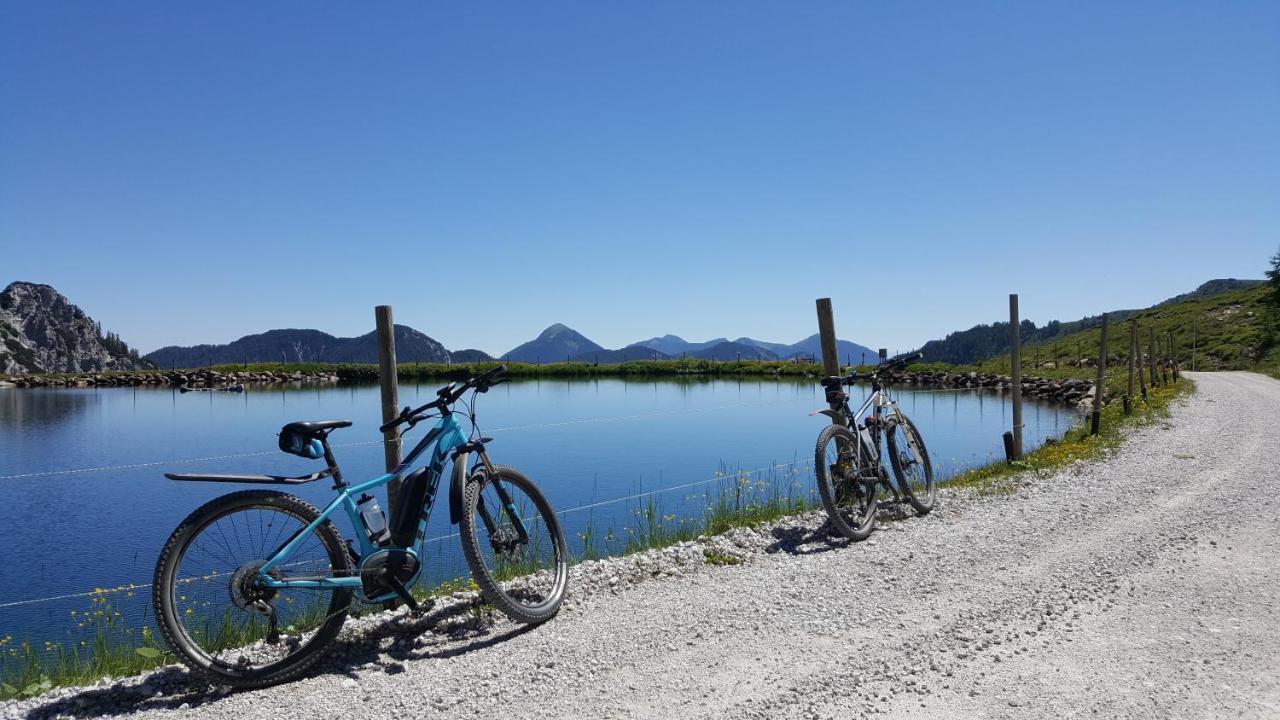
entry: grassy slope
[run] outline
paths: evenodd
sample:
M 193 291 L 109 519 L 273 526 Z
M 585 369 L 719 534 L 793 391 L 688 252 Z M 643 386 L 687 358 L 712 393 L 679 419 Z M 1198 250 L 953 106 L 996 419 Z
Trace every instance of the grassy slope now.
M 1195 370 L 1247 369 L 1275 373 L 1280 369 L 1280 348 L 1272 348 L 1269 353 L 1264 352 L 1268 318 L 1265 300 L 1268 290 L 1266 285 L 1205 298 L 1189 299 L 1140 311 L 1124 321 L 1109 327 L 1108 350 L 1113 362 L 1126 359 L 1129 353 L 1129 321 L 1136 322 L 1140 329 L 1141 352 L 1147 352 L 1150 328 L 1156 331 L 1159 357 L 1163 355 L 1168 332 L 1172 331 L 1179 364 L 1183 369 L 1192 370 L 1193 338 Z M 1024 373 L 1069 375 L 1092 377 L 1092 368 L 1064 368 L 1058 373 L 1032 369 L 1037 353 L 1041 361 L 1060 361 L 1083 357 L 1097 358 L 1100 328 L 1090 328 L 1044 343 L 1026 345 L 1023 349 Z M 1007 355 L 982 361 L 975 369 L 990 372 L 1008 372 L 1010 367 Z

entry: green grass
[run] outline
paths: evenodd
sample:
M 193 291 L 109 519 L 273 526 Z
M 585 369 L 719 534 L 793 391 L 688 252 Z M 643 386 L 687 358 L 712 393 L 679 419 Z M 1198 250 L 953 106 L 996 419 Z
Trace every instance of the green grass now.
M 741 361 L 716 361 L 696 359 L 648 360 L 598 365 L 574 362 L 546 364 L 506 363 L 508 376 L 514 379 L 673 376 L 787 376 L 800 377 L 817 374 L 820 370 L 819 365 L 803 362 L 768 361 L 747 360 Z M 401 380 L 461 379 L 486 371 L 500 363 L 492 362 L 447 365 L 427 363 L 406 363 L 398 366 L 397 376 Z M 362 382 L 376 382 L 379 378 L 377 365 L 351 364 L 334 366 L 333 370 L 343 381 Z
M 665 547 L 702 536 L 720 534 L 732 528 L 756 526 L 811 509 L 816 506 L 815 491 L 811 472 L 806 464 L 794 463 L 759 472 L 721 468 L 715 488 L 684 497 L 684 502 L 701 501 L 702 512 L 692 516 L 665 511 L 663 502 L 656 496 L 650 496 L 630 509 L 633 521 L 619 530 L 610 527 L 603 534 L 590 522 L 578 536 L 579 543 L 577 557 L 579 561 L 611 556 L 618 556 Z
M 749 377 L 773 378 L 782 377 L 815 377 L 822 371 L 819 365 L 806 362 L 747 360 L 739 361 L 716 361 L 696 359 L 634 361 L 616 364 L 566 363 L 540 364 L 508 363 L 508 376 L 514 379 L 557 379 L 676 377 L 685 378 Z M 216 365 L 209 368 L 180 369 L 176 372 L 188 375 L 196 375 L 209 370 L 224 374 L 250 372 L 321 374 L 335 375 L 341 382 L 360 383 L 376 383 L 379 379 L 378 365 L 373 364 L 271 363 Z M 397 377 L 402 382 L 462 380 L 497 366 L 498 362 L 457 364 L 421 363 L 398 364 Z M 53 381 L 94 376 L 105 378 L 124 378 L 173 372 L 164 368 L 156 370 L 117 371 L 98 373 L 30 373 L 27 377 Z
M 91 596 L 88 610 L 71 612 L 69 620 L 76 625 L 76 631 L 68 630 L 68 635 L 84 638 L 63 643 L 45 642 L 40 648 L 29 642 L 15 642 L 11 634 L 0 638 L 0 701 L 42 694 L 52 687 L 91 683 L 103 677 L 129 676 L 174 661 L 163 644 L 158 644 L 151 627 L 133 628 L 123 625 L 122 616 L 111 604 L 112 594 L 133 596 L 134 590 L 129 587 L 96 590 Z
M 708 549 L 704 549 L 704 557 L 707 564 L 723 566 L 741 564 L 743 560 L 734 556 L 721 553 Z
M 1146 400 L 1134 399 L 1130 416 L 1124 416 L 1122 402 L 1117 400 L 1105 406 L 1101 413 L 1099 435 L 1091 435 L 1088 420 L 1068 430 L 1061 439 L 1044 445 L 1013 463 L 999 462 L 966 471 L 948 481 L 947 487 L 972 487 L 984 492 L 1000 492 L 1009 488 L 1003 481 L 1019 473 L 1030 472 L 1043 478 L 1074 462 L 1095 460 L 1119 446 L 1132 428 L 1159 422 L 1168 416 L 1170 404 L 1176 399 L 1192 392 L 1195 384 L 1184 378 L 1178 382 L 1149 389 Z
M 1172 332 L 1178 364 L 1185 370 L 1213 370 L 1253 370 L 1274 372 L 1280 365 L 1280 349 L 1277 345 L 1275 312 L 1267 303 L 1270 287 L 1262 286 L 1201 298 L 1192 298 L 1140 311 L 1109 327 L 1107 350 L 1113 361 L 1127 359 L 1129 352 L 1129 324 L 1135 321 L 1139 327 L 1140 353 L 1148 353 L 1152 330 L 1156 331 L 1157 357 L 1165 357 L 1168 335 Z M 1083 358 L 1097 359 L 1099 353 L 1100 327 L 1094 327 L 1045 342 L 1023 345 L 1022 356 L 1025 374 L 1045 374 L 1045 370 L 1034 369 L 1035 360 L 1058 363 Z M 973 366 L 984 372 L 1009 372 L 1009 356 L 1001 355 Z M 1085 376 L 1089 376 L 1089 368 L 1073 369 Z

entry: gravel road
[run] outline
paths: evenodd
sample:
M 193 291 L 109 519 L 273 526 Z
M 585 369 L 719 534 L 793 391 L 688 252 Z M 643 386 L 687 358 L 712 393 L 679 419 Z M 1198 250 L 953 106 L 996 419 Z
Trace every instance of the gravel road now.
M 819 514 L 628 558 L 579 566 L 569 608 L 546 626 L 523 632 L 502 621 L 480 629 L 460 604 L 437 611 L 434 629 L 404 628 L 398 618 L 376 616 L 318 673 L 295 683 L 254 692 L 213 694 L 179 690 L 182 673 L 170 668 L 150 678 L 61 693 L 3 710 L 13 716 L 136 714 L 147 718 L 418 717 L 850 718 L 876 714 L 929 718 L 1186 717 L 1280 717 L 1280 531 L 1277 450 L 1280 446 L 1280 382 L 1247 373 L 1190 374 L 1199 389 L 1165 421 L 1140 429 L 1120 451 L 1101 463 L 1075 465 L 1051 477 L 1021 477 L 999 493 L 945 491 L 935 514 L 886 524 L 869 541 L 850 546 L 826 537 Z M 737 565 L 704 564 L 705 550 L 744 559 Z

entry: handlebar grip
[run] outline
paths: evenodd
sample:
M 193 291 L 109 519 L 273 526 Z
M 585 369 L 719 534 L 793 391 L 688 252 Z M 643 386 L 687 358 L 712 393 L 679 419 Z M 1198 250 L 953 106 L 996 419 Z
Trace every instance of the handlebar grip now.
M 379 427 L 379 431 L 384 434 L 397 427 L 403 422 L 403 418 L 398 417 L 396 419 L 384 424 Z
M 468 384 L 475 387 L 477 391 L 483 393 L 493 386 L 507 380 L 504 376 L 507 369 L 507 365 L 503 364 L 495 367 L 470 380 Z

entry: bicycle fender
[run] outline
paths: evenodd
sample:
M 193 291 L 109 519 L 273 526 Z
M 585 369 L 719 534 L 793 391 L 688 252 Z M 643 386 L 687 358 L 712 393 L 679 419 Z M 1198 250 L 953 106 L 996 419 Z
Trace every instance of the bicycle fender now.
M 468 453 L 461 453 L 454 460 L 453 470 L 449 493 L 450 523 L 456 525 L 460 523 L 463 513 L 463 492 L 466 480 L 466 472 L 468 457 Z

